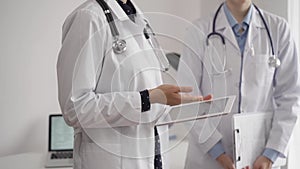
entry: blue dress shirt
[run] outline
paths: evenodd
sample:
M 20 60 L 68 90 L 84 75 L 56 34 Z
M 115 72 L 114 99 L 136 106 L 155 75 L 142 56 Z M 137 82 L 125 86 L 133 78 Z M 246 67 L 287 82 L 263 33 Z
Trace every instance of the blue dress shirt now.
M 252 4 L 247 14 L 243 20 L 242 23 L 239 24 L 236 20 L 232 15 L 226 4 L 223 5 L 224 8 L 223 8 L 228 21 L 233 31 L 240 49 L 241 54 L 243 54 L 245 45 L 247 38 L 249 27 L 252 15 L 254 8 Z M 220 155 L 225 153 L 225 151 L 221 142 L 220 140 L 212 149 L 208 152 L 213 159 L 215 159 L 220 156 Z M 266 148 L 263 153 L 262 155 L 266 157 L 272 161 L 274 163 L 276 160 L 280 155 L 283 156 L 277 151 L 272 149 Z M 239 31 L 242 29 L 244 31 Z
M 244 18 L 242 22 L 242 23 L 239 24 L 235 18 L 232 15 L 226 4 L 224 4 L 224 11 L 228 21 L 230 25 L 231 26 L 235 36 L 241 52 L 242 54 L 244 51 L 245 43 L 246 43 L 248 32 L 248 30 L 250 23 L 253 11 L 253 6 L 252 4 L 247 14 Z M 245 30 L 241 32 L 238 31 L 241 29 Z

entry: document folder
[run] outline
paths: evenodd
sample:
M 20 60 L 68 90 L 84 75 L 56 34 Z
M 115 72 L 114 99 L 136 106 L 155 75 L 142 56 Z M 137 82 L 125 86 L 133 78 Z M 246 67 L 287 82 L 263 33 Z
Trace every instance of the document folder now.
M 241 169 L 249 167 L 252 168 L 254 162 L 263 152 L 267 143 L 272 123 L 272 117 L 273 117 L 272 113 L 247 113 L 243 114 L 235 114 L 233 117 L 234 144 L 234 158 L 236 169 Z M 284 158 L 279 157 L 272 166 L 277 167 L 285 165 L 286 161 Z

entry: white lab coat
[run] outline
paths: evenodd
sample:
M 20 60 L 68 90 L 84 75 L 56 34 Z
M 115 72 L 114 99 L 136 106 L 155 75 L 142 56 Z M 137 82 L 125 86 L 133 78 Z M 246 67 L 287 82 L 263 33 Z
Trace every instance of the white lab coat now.
M 222 134 L 222 143 L 226 153 L 233 157 L 233 132 L 231 128 L 233 113 L 239 112 L 238 107 L 239 100 L 241 102 L 240 113 L 265 112 L 274 112 L 272 126 L 266 147 L 279 151 L 282 155 L 286 155 L 288 143 L 296 121 L 299 110 L 300 85 L 299 74 L 299 59 L 286 21 L 279 17 L 264 11 L 262 11 L 272 35 L 275 51 L 282 63 L 280 67 L 276 69 L 268 66 L 268 59 L 271 54 L 271 49 L 269 40 L 263 23 L 257 11 L 254 10 L 250 24 L 247 41 L 246 41 L 244 53 L 242 58 L 236 39 L 226 17 L 223 9 L 221 9 L 216 22 L 216 31 L 220 33 L 225 37 L 226 45 L 227 66 L 228 71 L 226 73 L 218 74 L 212 69 L 212 65 L 208 58 L 206 43 L 205 43 L 207 35 L 212 32 L 212 28 L 213 16 L 203 20 L 198 20 L 189 28 L 186 43 L 187 47 L 183 50 L 178 73 L 178 80 L 180 85 L 192 85 L 199 89 L 199 92 L 205 95 L 212 93 L 215 98 L 227 95 L 236 95 L 237 99 L 233 107 L 232 114 L 227 116 L 223 118 L 218 126 L 218 132 Z M 190 135 L 188 152 L 186 160 L 186 168 L 191 169 L 199 168 L 204 169 L 217 169 L 222 167 L 216 161 L 211 158 L 208 152 L 218 140 L 217 136 L 207 140 L 207 142 L 200 144 L 198 138 L 202 127 L 199 121 L 192 131 Z M 187 73 L 190 68 L 193 75 Z M 219 50 L 221 48 L 215 47 Z
M 160 105 L 152 105 L 150 111 L 141 113 L 141 100 L 139 92 L 145 89 L 153 88 L 162 84 L 160 65 L 151 47 L 145 38 L 143 32 L 146 24 L 140 10 L 135 6 L 137 12 L 136 23 L 132 22 L 115 0 L 106 0 L 112 11 L 118 29 L 120 33 L 120 39 L 126 39 L 127 45 L 127 50 L 122 54 L 116 54 L 111 50 L 113 37 L 112 36 L 103 11 L 95 0 L 88 0 L 68 16 L 63 27 L 63 33 L 62 46 L 59 56 L 57 66 L 59 96 L 59 100 L 62 112 L 66 122 L 75 129 L 74 153 L 74 168 L 77 169 L 153 169 L 154 153 L 154 125 L 160 114 L 164 111 L 165 107 Z M 157 127 L 161 142 L 161 153 L 168 147 L 168 126 Z M 168 168 L 167 156 L 162 153 L 163 167 Z M 99 84 L 96 88 L 99 76 L 100 76 Z

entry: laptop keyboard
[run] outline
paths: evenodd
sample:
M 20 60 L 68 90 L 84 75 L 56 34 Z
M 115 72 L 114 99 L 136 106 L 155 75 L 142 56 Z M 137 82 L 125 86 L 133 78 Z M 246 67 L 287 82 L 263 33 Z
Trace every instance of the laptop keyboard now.
M 56 152 L 51 154 L 51 159 L 72 159 L 73 157 L 73 152 Z

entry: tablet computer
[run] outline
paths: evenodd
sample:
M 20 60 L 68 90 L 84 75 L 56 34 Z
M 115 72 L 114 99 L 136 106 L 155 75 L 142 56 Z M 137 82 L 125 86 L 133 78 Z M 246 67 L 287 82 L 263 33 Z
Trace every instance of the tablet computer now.
M 202 101 L 183 104 L 168 107 L 165 112 L 160 119 L 156 124 L 156 126 L 166 125 L 171 124 L 184 122 L 210 118 L 212 117 L 216 117 L 226 115 L 230 113 L 236 97 L 234 96 L 225 96 L 227 97 L 218 98 L 207 101 Z

